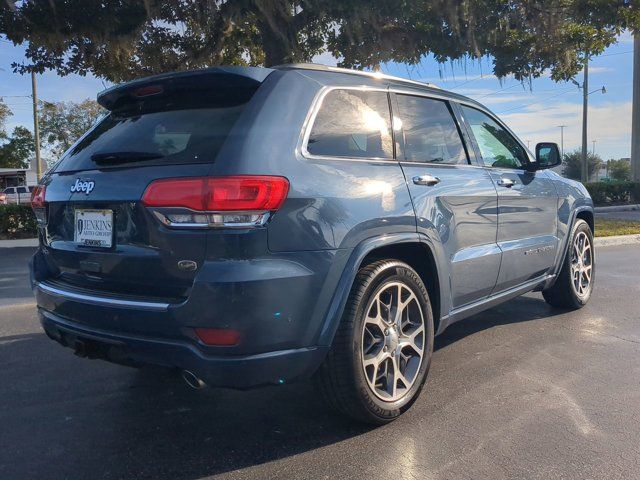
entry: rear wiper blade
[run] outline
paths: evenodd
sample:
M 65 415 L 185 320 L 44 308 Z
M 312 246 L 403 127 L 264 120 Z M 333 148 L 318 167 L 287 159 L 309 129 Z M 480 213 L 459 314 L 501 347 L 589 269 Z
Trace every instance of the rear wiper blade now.
M 159 159 L 164 157 L 162 154 L 150 152 L 124 151 L 118 152 L 110 152 L 96 153 L 91 156 L 91 160 L 97 163 L 122 163 L 140 161 Z

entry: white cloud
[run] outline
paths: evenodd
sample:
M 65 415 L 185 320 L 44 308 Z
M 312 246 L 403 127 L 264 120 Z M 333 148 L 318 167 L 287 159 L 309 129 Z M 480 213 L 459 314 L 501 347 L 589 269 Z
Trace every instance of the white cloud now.
M 615 69 L 607 67 L 590 66 L 589 69 L 589 75 L 594 74 L 607 73 L 615 71 Z
M 524 111 L 520 112 L 507 113 L 500 116 L 514 131 L 521 139 L 530 141 L 532 149 L 536 142 L 553 141 L 560 143 L 560 132 L 559 125 L 566 125 L 564 132 L 564 140 L 565 152 L 580 147 L 581 143 L 582 121 L 582 105 L 577 103 L 537 103 L 527 107 Z M 592 140 L 596 140 L 596 153 L 600 153 L 604 158 L 628 156 L 630 150 L 631 120 L 632 102 L 627 102 L 602 104 L 589 107 L 588 128 L 588 148 L 592 149 Z

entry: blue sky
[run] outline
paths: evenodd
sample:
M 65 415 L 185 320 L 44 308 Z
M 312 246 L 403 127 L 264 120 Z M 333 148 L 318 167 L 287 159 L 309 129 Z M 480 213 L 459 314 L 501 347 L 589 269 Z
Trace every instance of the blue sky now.
M 389 64 L 382 66 L 383 73 L 429 82 L 478 100 L 494 111 L 526 142 L 530 142 L 531 148 L 539 141 L 560 141 L 560 125 L 565 125 L 565 152 L 580 147 L 581 141 L 582 95 L 573 83 L 554 83 L 548 76 L 533 80 L 531 87 L 527 84 L 523 86 L 512 78 L 498 79 L 493 76 L 490 59 L 440 65 L 430 56 L 416 66 Z M 596 140 L 595 151 L 605 159 L 630 157 L 633 40 L 630 34 L 620 36 L 619 41 L 590 63 L 590 90 L 606 86 L 607 94 L 594 93 L 590 95 L 589 122 L 589 149 L 593 148 L 592 140 Z M 0 37 L 0 95 L 13 111 L 14 116 L 9 119 L 8 129 L 20 124 L 32 129 L 31 92 L 30 77 L 12 73 L 11 62 L 24 60 L 24 49 Z M 110 84 L 90 76 L 70 75 L 62 78 L 51 71 L 38 76 L 38 96 L 47 101 L 80 101 L 93 97 Z M 330 65 L 336 60 L 326 54 L 315 60 Z M 578 75 L 577 81 L 582 83 L 582 75 Z

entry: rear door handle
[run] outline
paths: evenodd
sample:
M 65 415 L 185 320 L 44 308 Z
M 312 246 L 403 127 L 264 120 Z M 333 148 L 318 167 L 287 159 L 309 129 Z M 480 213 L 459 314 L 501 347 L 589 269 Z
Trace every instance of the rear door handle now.
M 500 186 L 504 187 L 509 188 L 513 187 L 516 183 L 516 181 L 510 178 L 506 177 L 502 177 L 498 180 L 497 184 Z
M 433 186 L 439 183 L 440 179 L 437 177 L 433 176 L 429 174 L 422 174 L 424 175 L 414 176 L 412 179 L 413 183 L 417 185 Z

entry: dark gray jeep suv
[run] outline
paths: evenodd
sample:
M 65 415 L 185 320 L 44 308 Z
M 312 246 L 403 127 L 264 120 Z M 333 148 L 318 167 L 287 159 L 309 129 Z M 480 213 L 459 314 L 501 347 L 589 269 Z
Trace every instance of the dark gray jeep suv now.
M 415 401 L 426 380 L 435 337 L 451 323 L 532 290 L 538 290 L 553 307 L 578 308 L 587 303 L 594 283 L 593 210 L 591 199 L 581 184 L 562 178 L 548 168 L 560 163 L 556 144 L 537 144 L 535 157 L 487 108 L 467 98 L 411 81 L 315 65 L 288 65 L 274 68 L 223 67 L 146 78 L 110 88 L 97 97 L 109 113 L 65 154 L 33 193 L 33 206 L 39 222 L 40 246 L 32 261 L 32 281 L 42 325 L 48 336 L 84 356 L 131 365 L 157 364 L 179 369 L 190 386 L 210 385 L 243 388 L 313 378 L 328 401 L 342 412 L 367 422 L 382 423 L 396 418 Z

